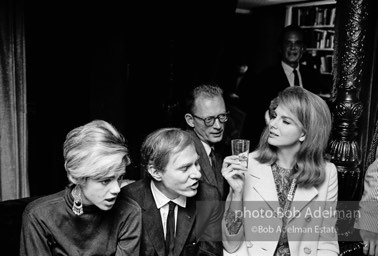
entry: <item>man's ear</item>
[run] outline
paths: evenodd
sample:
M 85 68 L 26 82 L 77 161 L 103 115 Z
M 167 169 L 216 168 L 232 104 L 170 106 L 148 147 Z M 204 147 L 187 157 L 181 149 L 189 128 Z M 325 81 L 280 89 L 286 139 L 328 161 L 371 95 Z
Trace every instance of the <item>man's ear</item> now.
M 154 180 L 159 181 L 161 181 L 162 177 L 161 179 L 161 171 L 157 170 L 154 166 L 150 165 L 148 167 L 148 172 Z
M 194 119 L 192 115 L 188 113 L 186 113 L 185 116 L 186 123 L 191 127 L 193 128 L 194 126 Z

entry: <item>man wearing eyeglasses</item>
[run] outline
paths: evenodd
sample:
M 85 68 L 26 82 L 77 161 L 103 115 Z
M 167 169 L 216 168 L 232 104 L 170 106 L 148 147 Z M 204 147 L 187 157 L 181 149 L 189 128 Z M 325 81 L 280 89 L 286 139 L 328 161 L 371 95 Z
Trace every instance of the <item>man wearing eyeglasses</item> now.
M 223 160 L 221 155 L 216 150 L 216 145 L 221 142 L 224 134 L 225 124 L 228 120 L 228 114 L 223 96 L 223 91 L 218 85 L 206 85 L 208 84 L 195 87 L 190 93 L 188 98 L 186 100 L 186 106 L 187 112 L 185 115 L 186 124 L 190 127 L 189 132 L 195 142 L 196 150 L 200 157 L 199 162 L 201 168 L 202 180 L 211 185 L 215 186 L 218 190 L 221 199 L 224 200 L 228 193 L 228 183 L 224 181 L 221 170 Z

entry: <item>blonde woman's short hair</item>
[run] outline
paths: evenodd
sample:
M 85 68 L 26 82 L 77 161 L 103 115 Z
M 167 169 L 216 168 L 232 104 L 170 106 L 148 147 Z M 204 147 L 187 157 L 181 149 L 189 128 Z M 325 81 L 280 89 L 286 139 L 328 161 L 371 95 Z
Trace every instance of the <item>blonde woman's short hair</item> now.
M 100 120 L 95 120 L 87 124 L 76 128 L 67 134 L 63 149 L 64 153 L 65 168 L 70 183 L 79 184 L 84 184 L 87 178 L 98 179 L 120 173 L 124 173 L 128 164 L 130 164 L 129 152 L 123 136 L 118 132 L 116 128 L 106 121 Z

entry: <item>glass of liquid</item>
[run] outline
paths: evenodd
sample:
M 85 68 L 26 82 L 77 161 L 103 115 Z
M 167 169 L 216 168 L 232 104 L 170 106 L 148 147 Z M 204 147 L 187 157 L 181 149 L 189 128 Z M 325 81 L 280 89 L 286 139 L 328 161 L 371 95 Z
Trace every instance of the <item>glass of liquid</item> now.
M 240 162 L 243 166 L 248 167 L 248 158 L 250 143 L 250 141 L 245 139 L 233 139 L 232 141 L 231 139 L 232 154 L 234 155 L 238 155 L 239 159 Z

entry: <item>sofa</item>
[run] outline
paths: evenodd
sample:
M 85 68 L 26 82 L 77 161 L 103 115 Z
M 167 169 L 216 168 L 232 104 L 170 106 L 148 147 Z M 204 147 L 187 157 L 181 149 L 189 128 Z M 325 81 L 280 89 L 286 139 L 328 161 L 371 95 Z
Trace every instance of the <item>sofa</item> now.
M 1 252 L 6 252 L 6 256 L 18 256 L 19 254 L 20 230 L 21 230 L 22 216 L 23 211 L 28 203 L 38 198 L 38 196 L 33 196 L 35 197 L 30 197 L 13 200 L 9 200 L 0 202 L 0 212 L 1 216 L 0 221 L 0 230 Z M 362 249 L 363 244 L 360 242 L 341 242 L 340 245 L 340 256 L 363 256 Z

